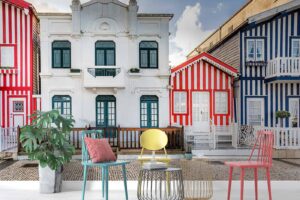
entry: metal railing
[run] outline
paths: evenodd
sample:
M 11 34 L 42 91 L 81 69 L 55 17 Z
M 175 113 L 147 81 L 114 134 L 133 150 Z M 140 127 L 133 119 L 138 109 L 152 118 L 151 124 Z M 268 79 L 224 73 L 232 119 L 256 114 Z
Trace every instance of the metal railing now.
M 6 151 L 7 152 L 13 152 L 17 151 L 18 139 L 18 129 L 20 129 L 16 127 L 14 128 L 1 128 L 0 126 L 0 152 Z

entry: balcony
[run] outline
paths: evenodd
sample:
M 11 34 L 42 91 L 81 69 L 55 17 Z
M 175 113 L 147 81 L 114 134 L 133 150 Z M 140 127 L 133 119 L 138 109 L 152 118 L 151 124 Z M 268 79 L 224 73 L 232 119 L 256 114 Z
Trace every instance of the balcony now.
M 300 58 L 294 57 L 279 57 L 269 61 L 267 66 L 266 75 L 267 82 L 279 80 L 287 80 L 285 81 L 294 80 L 300 80 Z
M 87 88 L 124 88 L 125 86 L 125 76 L 124 72 L 125 71 L 120 68 L 112 66 L 113 67 L 104 66 L 106 67 L 100 67 L 88 68 L 84 70 L 84 87 Z

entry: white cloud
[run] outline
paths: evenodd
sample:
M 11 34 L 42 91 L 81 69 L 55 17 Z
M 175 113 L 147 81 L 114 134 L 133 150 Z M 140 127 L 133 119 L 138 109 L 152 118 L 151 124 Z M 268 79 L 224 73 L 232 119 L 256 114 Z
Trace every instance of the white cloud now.
M 170 44 L 170 58 L 171 66 L 175 66 L 186 60 L 187 53 L 189 53 L 206 38 L 207 38 L 210 33 L 212 33 L 212 30 L 204 30 L 201 21 L 199 20 L 201 9 L 200 3 L 197 3 L 193 6 L 186 6 L 186 7 L 181 16 L 176 23 L 176 29 L 175 36 L 171 39 Z
M 217 8 L 212 11 L 214 14 L 215 14 L 222 10 L 224 7 L 224 6 L 223 2 L 219 2 L 216 7 Z

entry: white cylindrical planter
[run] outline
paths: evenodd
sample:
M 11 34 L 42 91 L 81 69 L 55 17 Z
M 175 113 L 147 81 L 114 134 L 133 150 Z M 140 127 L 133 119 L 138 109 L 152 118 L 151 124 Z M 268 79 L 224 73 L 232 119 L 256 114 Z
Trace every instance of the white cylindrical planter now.
M 61 192 L 62 184 L 62 167 L 59 169 L 55 171 L 51 169 L 47 166 L 48 167 L 42 168 L 39 164 L 39 177 L 40 189 L 40 193 L 44 194 L 48 194 Z

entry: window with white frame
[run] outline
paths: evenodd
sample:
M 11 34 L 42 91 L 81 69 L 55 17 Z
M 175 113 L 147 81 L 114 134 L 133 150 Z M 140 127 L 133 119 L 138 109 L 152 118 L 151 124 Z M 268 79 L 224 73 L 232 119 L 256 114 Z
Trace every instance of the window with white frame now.
M 295 38 L 291 40 L 291 51 L 292 57 L 300 57 L 300 38 Z
M 246 57 L 247 61 L 264 61 L 264 39 L 255 39 L 251 38 L 246 40 L 247 42 L 246 41 L 247 46 L 246 51 Z
M 174 92 L 174 113 L 180 114 L 182 113 L 186 113 L 187 111 L 187 92 Z
M 1 62 L 1 67 L 15 67 L 14 64 L 15 66 L 14 59 L 15 61 L 14 57 L 15 51 L 14 53 L 15 47 L 13 46 L 0 46 L 0 50 L 1 58 L 0 56 Z
M 215 92 L 215 114 L 228 114 L 228 92 Z

